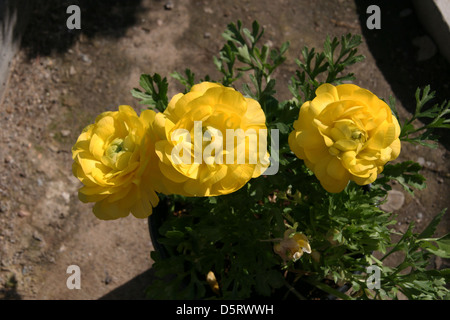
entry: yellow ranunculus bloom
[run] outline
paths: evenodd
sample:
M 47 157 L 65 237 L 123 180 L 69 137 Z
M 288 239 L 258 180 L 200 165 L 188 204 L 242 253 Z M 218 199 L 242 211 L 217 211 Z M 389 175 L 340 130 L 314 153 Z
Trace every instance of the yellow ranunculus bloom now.
M 148 217 L 152 212 L 152 208 L 158 204 L 158 198 L 151 183 L 151 170 L 146 170 L 157 158 L 151 154 L 155 151 L 148 129 L 155 118 L 155 112 L 150 110 L 143 111 L 139 117 L 130 106 L 121 105 L 118 111 L 101 113 L 96 119 L 95 123 L 86 127 L 81 134 L 72 149 L 73 163 L 72 169 L 74 174 L 84 185 L 79 191 L 79 197 L 82 202 L 96 202 L 93 208 L 94 214 L 100 219 L 109 220 L 128 216 L 130 212 L 136 217 L 141 218 Z
M 307 237 L 303 234 L 299 232 L 295 232 L 295 231 L 291 229 L 287 229 L 284 234 L 284 238 L 278 243 L 274 245 L 274 250 L 284 261 L 291 260 L 295 261 L 301 258 L 304 252 L 311 253 L 311 248 Z
M 252 178 L 259 176 L 269 164 L 266 145 L 267 141 L 267 130 L 265 122 L 265 114 L 257 101 L 246 97 L 232 88 L 215 83 L 203 82 L 193 86 L 189 92 L 185 94 L 180 93 L 175 95 L 164 112 L 156 115 L 152 131 L 155 136 L 155 150 L 159 160 L 160 177 L 157 191 L 166 194 L 177 194 L 185 196 L 214 196 L 228 194 L 239 189 Z M 258 145 L 263 143 L 263 149 Z
M 335 86 L 328 84 L 323 84 L 316 91 L 316 97 L 311 101 L 307 101 L 301 106 L 298 119 L 294 123 L 294 130 L 289 137 L 289 146 L 298 158 L 303 159 L 308 168 L 312 170 L 324 188 L 330 192 L 337 193 L 344 190 L 350 179 L 360 185 L 371 184 L 381 172 L 386 163 L 397 158 L 400 152 L 401 146 L 399 138 L 400 128 L 397 120 L 386 103 L 369 91 L 352 84 L 346 84 Z

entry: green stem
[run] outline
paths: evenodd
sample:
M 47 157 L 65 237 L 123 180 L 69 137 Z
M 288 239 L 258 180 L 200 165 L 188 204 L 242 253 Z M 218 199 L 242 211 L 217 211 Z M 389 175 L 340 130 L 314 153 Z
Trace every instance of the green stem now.
M 306 300 L 306 298 L 302 295 L 291 285 L 287 282 L 285 282 L 285 285 L 289 290 L 291 292 L 300 300 Z
M 341 292 L 329 286 L 324 283 L 311 279 L 301 279 L 304 281 L 314 286 L 327 293 L 335 296 L 343 300 L 352 300 L 352 298 L 344 293 Z

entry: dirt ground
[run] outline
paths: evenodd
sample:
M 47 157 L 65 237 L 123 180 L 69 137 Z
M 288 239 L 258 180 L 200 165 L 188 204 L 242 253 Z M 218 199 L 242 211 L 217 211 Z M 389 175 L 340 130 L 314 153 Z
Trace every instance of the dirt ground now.
M 144 299 L 144 291 L 152 276 L 150 253 L 153 248 L 148 231 L 147 221 L 131 217 L 115 221 L 100 221 L 92 215 L 91 206 L 78 201 L 77 193 L 80 183 L 71 173 L 71 148 L 82 129 L 103 111 L 114 110 L 121 104 L 130 104 L 139 112 L 140 107 L 129 91 L 138 85 L 140 73 L 158 73 L 169 78 L 169 96 L 182 89 L 168 74 L 190 68 L 197 76 L 198 81 L 208 73 L 213 79 L 217 75 L 211 57 L 217 54 L 224 42 L 221 34 L 229 23 L 241 19 L 247 27 L 256 19 L 265 29 L 264 42 L 278 48 L 285 40 L 291 43 L 287 61 L 276 74 L 280 98 L 290 98 L 286 85 L 296 67 L 294 62 L 303 46 L 321 48 L 326 35 L 340 36 L 349 32 L 364 35 L 360 50 L 367 60 L 351 68 L 357 78 L 355 83 L 385 98 L 394 95 L 402 118 L 412 111 L 415 88 L 428 84 L 439 93 L 437 102 L 449 98 L 450 66 L 440 55 L 432 40 L 419 24 L 410 1 L 391 1 L 381 5 L 382 22 L 381 30 L 369 30 L 366 26 L 366 9 L 370 2 L 356 0 L 317 1 L 297 0 L 237 0 L 217 1 L 195 0 L 71 1 L 37 1 L 20 51 L 14 60 L 6 92 L 0 102 L 0 298 L 33 300 L 40 299 Z M 404 232 L 409 222 L 414 221 L 419 231 L 443 208 L 450 207 L 448 133 L 444 133 L 442 144 L 435 150 L 404 145 L 399 161 L 409 159 L 421 162 L 428 187 L 413 198 L 403 192 L 404 200 L 395 211 L 399 216 L 396 228 Z M 79 3 L 82 13 L 81 30 L 69 31 L 66 27 L 66 6 Z M 66 268 L 71 265 L 79 265 L 81 272 L 81 289 L 68 290 Z M 448 214 L 438 230 L 439 234 L 448 233 L 450 220 Z M 446 266 L 449 262 L 438 259 L 434 262 L 436 268 Z

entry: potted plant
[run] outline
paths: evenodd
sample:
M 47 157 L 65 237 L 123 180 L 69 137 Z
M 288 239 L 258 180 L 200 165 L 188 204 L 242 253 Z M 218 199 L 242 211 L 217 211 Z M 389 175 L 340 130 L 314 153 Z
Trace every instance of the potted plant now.
M 73 149 L 73 172 L 85 185 L 79 192 L 81 201 L 95 202 L 94 213 L 99 219 L 115 219 L 132 214 L 139 218 L 148 218 L 151 236 L 156 250 L 151 253 L 157 278 L 148 288 L 148 297 L 154 299 L 396 299 L 399 291 L 410 299 L 448 299 L 448 270 L 427 269 L 431 256 L 450 257 L 449 236 L 432 238 L 437 226 L 445 212 L 444 208 L 422 233 L 414 233 L 412 224 L 397 242 L 392 242 L 394 215 L 380 209 L 392 181 L 397 181 L 410 193 L 425 187 L 419 164 L 412 161 L 392 163 L 399 155 L 402 143 L 428 143 L 435 128 L 449 128 L 450 103 L 427 107 L 433 94 L 428 87 L 416 91 L 417 109 L 411 118 L 399 124 L 394 100 L 384 101 L 368 90 L 352 84 L 353 74 L 346 73 L 346 67 L 364 60 L 357 50 L 362 38 L 349 34 L 325 41 L 322 53 L 305 47 L 289 86 L 292 98 L 285 101 L 277 101 L 274 71 L 285 61 L 289 43 L 284 43 L 278 51 L 259 44 L 263 32 L 256 20 L 248 30 L 239 22 L 230 24 L 223 35 L 226 42 L 213 62 L 224 77 L 213 80 L 208 76 L 197 82 L 191 70 L 171 74 L 185 86 L 185 90 L 168 100 L 168 80 L 159 75 L 142 74 L 140 81 L 141 89 L 132 89 L 133 96 L 149 107 L 139 115 L 129 106 L 120 106 L 118 111 L 103 113 L 83 131 Z M 397 251 L 406 252 L 404 261 L 397 266 L 385 266 L 385 258 Z M 432 118 L 431 122 L 421 127 L 412 126 L 413 121 L 424 117 Z

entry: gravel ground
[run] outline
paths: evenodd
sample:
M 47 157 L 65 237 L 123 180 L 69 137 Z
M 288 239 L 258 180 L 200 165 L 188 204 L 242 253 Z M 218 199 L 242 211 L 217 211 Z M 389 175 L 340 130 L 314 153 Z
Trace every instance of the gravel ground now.
M 117 109 L 118 104 L 131 104 L 138 112 L 140 107 L 130 94 L 130 89 L 137 87 L 140 73 L 159 73 L 164 76 L 175 70 L 182 71 L 188 67 L 202 79 L 205 75 L 218 76 L 211 59 L 223 45 L 221 34 L 229 23 L 241 19 L 248 27 L 256 18 L 266 30 L 263 40 L 277 48 L 288 39 L 291 43 L 286 64 L 277 72 L 280 98 L 288 98 L 287 82 L 295 70 L 294 59 L 299 57 L 302 46 L 321 48 L 326 35 L 340 36 L 349 32 L 363 35 L 364 42 L 359 49 L 367 60 L 351 68 L 357 78 L 356 83 L 385 98 L 394 95 L 402 118 L 412 111 L 414 94 L 416 87 L 431 84 L 440 99 L 449 99 L 450 65 L 441 57 L 432 40 L 419 25 L 410 1 L 396 1 L 382 6 L 382 30 L 368 30 L 365 25 L 368 2 L 345 0 L 332 1 L 280 0 L 251 0 L 208 1 L 196 0 L 162 1 L 155 0 L 111 1 L 51 1 L 38 1 L 20 51 L 14 59 L 7 89 L 0 103 L 0 299 L 141 299 L 152 276 L 150 252 L 153 248 L 149 237 L 147 221 L 130 217 L 117 221 L 99 221 L 93 216 L 90 205 L 82 204 L 77 198 L 78 181 L 71 174 L 71 148 L 82 128 L 93 121 L 100 112 Z M 449 154 L 447 134 L 436 150 L 405 145 L 399 160 L 411 159 L 423 164 L 423 175 L 428 179 L 428 188 L 412 198 L 395 185 L 390 209 L 398 214 L 397 230 L 404 231 L 410 221 L 415 221 L 418 230 L 424 227 L 436 213 L 449 206 Z M 66 27 L 66 6 L 78 3 L 82 10 L 82 30 L 69 32 Z M 68 265 L 81 266 L 81 290 L 69 290 L 66 285 Z M 441 234 L 450 231 L 448 214 L 437 232 Z M 170 78 L 169 96 L 182 88 Z M 446 266 L 448 261 L 435 260 L 435 268 Z

